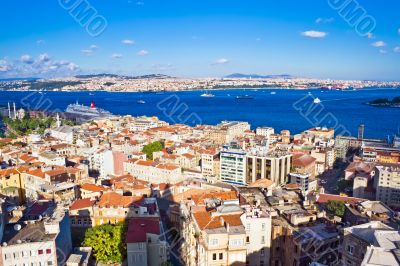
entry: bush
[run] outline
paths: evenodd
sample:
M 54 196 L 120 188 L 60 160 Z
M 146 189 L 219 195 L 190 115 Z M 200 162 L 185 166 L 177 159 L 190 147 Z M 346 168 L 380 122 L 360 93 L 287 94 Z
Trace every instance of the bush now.
M 339 217 L 343 217 L 345 212 L 345 207 L 346 209 L 345 203 L 341 201 L 328 201 L 327 206 L 327 210 L 329 214 L 333 216 L 334 215 Z

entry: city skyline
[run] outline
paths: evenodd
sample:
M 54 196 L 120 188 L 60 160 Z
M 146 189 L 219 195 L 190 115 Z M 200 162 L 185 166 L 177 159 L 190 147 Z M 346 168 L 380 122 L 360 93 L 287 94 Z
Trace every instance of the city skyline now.
M 400 3 L 391 2 L 384 5 L 371 1 L 347 1 L 346 9 L 340 8 L 341 1 L 323 1 L 316 3 L 285 1 L 276 2 L 266 1 L 254 1 L 250 3 L 221 1 L 217 3 L 209 1 L 198 2 L 116 1 L 112 5 L 96 1 L 55 1 L 45 1 L 45 6 L 39 6 L 32 2 L 24 1 L 2 2 L 2 10 L 7 10 L 0 19 L 2 24 L 0 50 L 0 78 L 27 77 L 55 77 L 95 73 L 113 73 L 125 75 L 139 75 L 157 73 L 181 77 L 220 77 L 235 73 L 258 74 L 288 74 L 300 77 L 341 79 L 398 80 L 400 72 L 397 67 L 400 56 L 399 25 L 396 21 L 396 11 Z M 101 19 L 97 32 L 89 29 L 87 22 L 96 16 Z M 370 21 L 375 25 L 364 24 L 365 28 L 354 22 L 358 17 L 365 22 Z M 74 9 L 74 4 L 88 9 L 86 20 L 84 10 Z M 358 10 L 353 15 L 351 10 Z

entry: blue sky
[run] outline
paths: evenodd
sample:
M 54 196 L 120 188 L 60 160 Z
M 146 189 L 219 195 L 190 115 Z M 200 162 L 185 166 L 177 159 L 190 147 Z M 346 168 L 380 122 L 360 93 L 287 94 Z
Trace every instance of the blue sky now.
M 120 0 L 107 1 L 103 0 L 3 0 L 0 4 L 0 77 L 30 76 L 41 77 L 63 76 L 80 73 L 94 73 L 107 72 L 131 75 L 158 73 L 188 77 L 217 77 L 233 73 L 280 74 L 285 73 L 305 77 L 348 79 L 400 80 L 400 23 L 398 19 L 399 1 L 360 0 L 356 2 L 377 24 L 368 36 L 362 36 L 329 4 L 346 0 L 292 0 L 268 1 L 204 0 L 200 1 Z M 79 19 L 70 14 L 70 9 L 62 8 L 66 3 L 73 4 L 86 3 L 93 7 L 94 16 L 101 16 L 108 24 L 99 36 L 92 36 L 85 26 L 84 20 L 79 23 Z

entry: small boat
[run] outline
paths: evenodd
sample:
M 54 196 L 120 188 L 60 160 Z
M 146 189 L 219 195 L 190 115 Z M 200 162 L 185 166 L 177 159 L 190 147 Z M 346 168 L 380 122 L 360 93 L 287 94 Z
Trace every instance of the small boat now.
M 254 99 L 254 97 L 249 95 L 240 95 L 235 97 L 237 99 Z
M 94 93 L 89 93 L 90 96 L 94 96 Z
M 204 93 L 199 96 L 203 97 L 207 97 L 208 98 L 215 97 L 215 95 L 210 93 Z
M 321 101 L 318 97 L 316 98 L 315 98 L 313 102 L 316 104 L 322 103 L 321 102 Z
M 274 92 L 269 93 L 272 95 L 275 95 L 277 93 L 273 91 Z
M 144 104 L 147 103 L 143 100 L 139 100 L 138 99 L 137 104 Z

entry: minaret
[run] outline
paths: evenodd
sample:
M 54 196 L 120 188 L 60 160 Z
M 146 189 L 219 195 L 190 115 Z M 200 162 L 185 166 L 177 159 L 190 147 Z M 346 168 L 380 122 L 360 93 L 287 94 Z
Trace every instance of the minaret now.
M 13 105 L 14 113 L 14 119 L 17 119 L 16 106 L 14 101 Z
M 8 115 L 11 120 L 11 111 L 10 102 L 8 102 Z
M 59 114 L 58 112 L 56 116 L 57 124 L 58 129 L 61 125 L 60 116 L 59 118 Z

